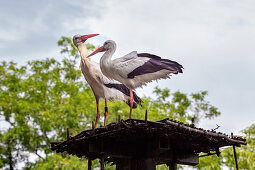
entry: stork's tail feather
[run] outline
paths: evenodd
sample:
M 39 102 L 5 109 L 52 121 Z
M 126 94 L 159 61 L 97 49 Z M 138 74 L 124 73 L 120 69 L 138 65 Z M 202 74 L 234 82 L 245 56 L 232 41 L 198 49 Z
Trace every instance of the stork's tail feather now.
M 138 103 L 141 107 L 143 105 L 141 103 L 143 102 L 139 96 L 133 91 L 133 97 L 134 99 L 133 108 L 137 108 Z M 130 108 L 130 100 L 129 98 L 127 102 L 126 102 L 129 106 Z
M 110 88 L 114 88 L 118 90 L 127 96 L 131 96 L 130 95 L 129 89 L 123 84 L 119 84 L 110 83 L 106 84 L 103 84 L 107 87 Z M 142 100 L 141 99 L 133 90 L 133 95 L 135 103 L 134 104 L 136 103 L 141 105 Z M 129 106 L 131 105 L 127 103 Z M 137 107 L 132 107 L 134 108 L 138 107 L 136 106 Z

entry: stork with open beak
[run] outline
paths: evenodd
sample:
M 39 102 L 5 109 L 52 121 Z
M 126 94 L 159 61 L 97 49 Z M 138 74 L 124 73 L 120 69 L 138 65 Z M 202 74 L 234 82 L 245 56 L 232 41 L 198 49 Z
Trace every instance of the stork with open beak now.
M 110 60 L 116 49 L 116 44 L 113 40 L 109 40 L 104 43 L 102 47 L 98 48 L 98 49 L 88 56 L 89 57 L 99 52 L 105 52 L 100 60 L 100 67 L 104 75 L 110 79 L 114 79 L 122 83 L 130 89 L 131 102 L 130 113 L 130 117 L 131 119 L 133 100 L 133 92 L 132 90 L 154 80 L 170 78 L 170 74 L 175 74 L 182 73 L 183 66 L 178 63 L 174 61 L 167 59 L 163 59 L 160 57 L 152 54 L 146 53 L 138 53 L 134 51 L 128 54 L 123 57 L 112 60 Z
M 74 44 L 77 48 L 80 54 L 81 58 L 81 62 L 80 64 L 81 70 L 87 82 L 90 86 L 94 94 L 96 100 L 97 110 L 97 114 L 95 124 L 95 128 L 100 118 L 99 106 L 99 102 L 101 98 L 105 99 L 105 107 L 104 122 L 104 126 L 106 125 L 107 117 L 108 113 L 107 100 L 120 100 L 126 102 L 130 107 L 135 108 L 137 107 L 137 104 L 141 104 L 141 99 L 134 93 L 133 97 L 135 102 L 135 104 L 131 106 L 130 93 L 128 88 L 124 85 L 120 83 L 115 80 L 111 80 L 105 76 L 103 74 L 98 63 L 91 61 L 88 57 L 88 52 L 87 48 L 82 45 L 87 39 L 96 36 L 100 34 L 91 34 L 89 35 L 75 35 L 73 38 L 73 42 Z

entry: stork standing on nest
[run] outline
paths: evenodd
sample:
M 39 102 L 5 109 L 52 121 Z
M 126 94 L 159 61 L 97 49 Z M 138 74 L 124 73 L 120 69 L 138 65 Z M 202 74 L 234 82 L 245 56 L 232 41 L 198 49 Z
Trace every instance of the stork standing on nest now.
M 86 56 L 88 56 L 88 52 L 87 48 L 82 45 L 87 39 L 99 35 L 97 34 L 92 34 L 88 35 L 75 35 L 73 38 L 73 42 L 74 44 L 77 48 L 79 52 L 81 57 L 81 61 L 80 66 L 85 79 L 92 89 L 93 92 L 95 96 L 97 108 L 97 113 L 95 125 L 96 128 L 96 126 L 100 117 L 99 106 L 99 102 L 101 98 L 105 99 L 105 108 L 104 121 L 104 125 L 105 127 L 108 113 L 107 100 L 121 100 L 127 103 L 130 107 L 135 108 L 137 107 L 137 104 L 141 104 L 141 99 L 134 93 L 133 99 L 135 103 L 131 105 L 130 98 L 130 93 L 128 88 L 124 85 L 120 83 L 115 80 L 111 80 L 102 74 L 99 64 L 90 60 L 91 59 Z
M 131 102 L 130 113 L 130 117 L 131 119 L 133 100 L 133 92 L 132 90 L 154 80 L 170 78 L 170 73 L 175 74 L 182 73 L 183 66 L 178 63 L 174 61 L 167 59 L 163 59 L 160 57 L 152 54 L 146 53 L 138 53 L 134 51 L 128 54 L 123 57 L 112 60 L 110 60 L 116 49 L 116 44 L 113 40 L 109 40 L 104 43 L 104 45 L 98 49 L 88 56 L 89 57 L 99 52 L 105 52 L 100 60 L 100 67 L 104 75 L 111 79 L 114 79 L 122 83 L 130 89 Z

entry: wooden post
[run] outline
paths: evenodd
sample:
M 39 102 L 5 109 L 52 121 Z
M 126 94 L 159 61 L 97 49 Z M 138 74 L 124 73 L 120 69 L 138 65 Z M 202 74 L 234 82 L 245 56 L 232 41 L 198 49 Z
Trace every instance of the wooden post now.
M 101 170 L 104 170 L 104 157 L 101 157 L 101 162 L 100 160 L 101 164 Z
M 155 161 L 151 158 L 147 159 L 141 158 L 133 158 L 131 159 L 122 159 L 117 163 L 116 168 L 118 170 L 156 170 L 156 166 Z
M 168 164 L 169 168 L 169 170 L 177 170 L 177 163 L 173 162 L 174 163 Z

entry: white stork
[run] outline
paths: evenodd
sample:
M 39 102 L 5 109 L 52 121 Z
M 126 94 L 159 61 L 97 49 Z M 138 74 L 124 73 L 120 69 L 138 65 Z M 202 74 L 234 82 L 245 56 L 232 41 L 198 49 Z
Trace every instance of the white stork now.
M 134 51 L 128 54 L 123 57 L 112 60 L 110 60 L 116 49 L 116 44 L 113 40 L 109 40 L 104 43 L 104 45 L 98 49 L 88 56 L 89 57 L 99 52 L 106 51 L 103 55 L 100 60 L 100 67 L 104 75 L 111 79 L 114 79 L 122 83 L 130 89 L 131 102 L 131 107 L 133 102 L 133 94 L 132 90 L 154 80 L 170 78 L 170 73 L 175 74 L 182 73 L 183 66 L 178 63 L 174 61 L 167 59 L 163 59 L 160 57 L 152 54 L 146 53 L 138 53 Z M 132 112 L 132 107 L 130 108 L 130 119 Z
M 107 100 L 121 100 L 127 103 L 131 107 L 130 97 L 130 93 L 128 88 L 124 85 L 120 83 L 115 80 L 111 80 L 102 74 L 99 64 L 90 60 L 91 59 L 87 57 L 88 55 L 88 50 L 82 45 L 87 39 L 95 36 L 99 34 L 91 34 L 89 35 L 75 35 L 73 38 L 73 42 L 74 44 L 77 48 L 79 52 L 81 57 L 81 61 L 80 66 L 85 79 L 92 89 L 93 92 L 95 96 L 97 108 L 97 113 L 95 125 L 96 128 L 96 126 L 100 117 L 99 106 L 99 102 L 101 98 L 105 99 L 105 111 L 104 125 L 105 127 L 106 123 L 108 113 Z M 137 105 L 137 104 L 141 104 L 141 100 L 134 92 L 134 96 L 135 104 L 131 106 L 136 109 Z

